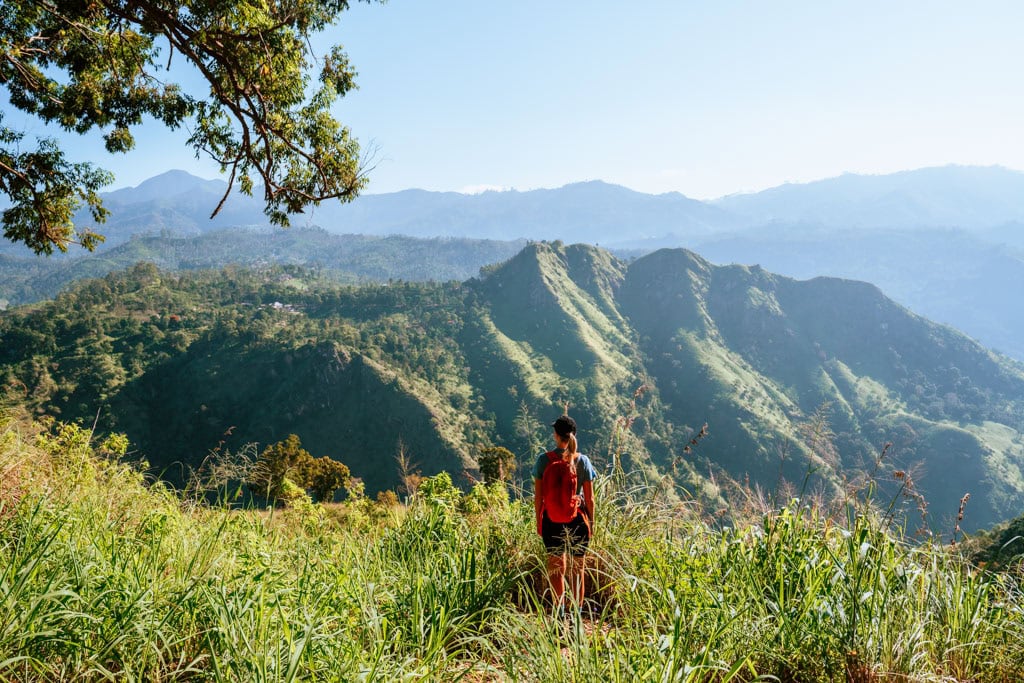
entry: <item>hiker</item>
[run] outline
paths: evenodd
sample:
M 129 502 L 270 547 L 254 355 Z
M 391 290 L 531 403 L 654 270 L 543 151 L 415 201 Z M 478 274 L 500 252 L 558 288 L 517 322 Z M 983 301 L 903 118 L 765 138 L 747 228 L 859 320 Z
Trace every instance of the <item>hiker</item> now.
M 553 591 L 553 601 L 556 612 L 563 613 L 567 577 L 571 586 L 571 596 L 578 610 L 582 605 L 584 594 L 584 573 L 587 551 L 593 530 L 594 506 L 592 483 L 597 473 L 589 458 L 578 451 L 575 420 L 567 415 L 562 415 L 551 424 L 556 448 L 539 456 L 533 473 L 535 494 L 534 500 L 537 533 L 542 537 L 548 555 L 547 562 L 548 581 Z

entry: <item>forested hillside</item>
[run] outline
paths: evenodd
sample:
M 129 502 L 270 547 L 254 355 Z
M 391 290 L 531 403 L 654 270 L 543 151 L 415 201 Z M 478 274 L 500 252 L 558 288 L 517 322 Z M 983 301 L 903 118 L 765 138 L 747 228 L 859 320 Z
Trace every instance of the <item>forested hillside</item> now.
M 207 232 L 198 236 L 167 232 L 134 236 L 118 246 L 93 254 L 62 258 L 42 259 L 32 256 L 17 256 L 0 253 L 0 308 L 52 298 L 68 284 L 84 278 L 99 277 L 142 261 L 153 263 L 165 270 L 217 269 L 230 266 L 247 267 L 265 267 L 269 265 L 300 265 L 315 271 L 324 278 L 341 283 L 384 282 L 393 279 L 416 281 L 464 280 L 476 275 L 482 266 L 509 258 L 525 245 L 525 240 L 511 241 L 436 238 L 422 239 L 401 236 L 333 235 L 317 228 L 293 228 L 286 231 L 278 229 L 225 229 Z
M 0 318 L 0 371 L 8 399 L 28 403 L 36 412 L 124 433 L 157 473 L 179 482 L 214 449 L 221 453 L 298 434 L 311 454 L 342 459 L 372 492 L 399 485 L 399 451 L 425 474 L 476 472 L 476 457 L 485 445 L 506 445 L 520 460 L 519 478 L 547 438 L 547 424 L 566 402 L 581 424 L 582 444 L 602 469 L 618 465 L 630 476 L 660 483 L 667 498 L 694 496 L 724 509 L 738 481 L 776 492 L 840 494 L 851 479 L 903 470 L 930 505 L 930 522 L 945 529 L 964 493 L 972 493 L 963 528 L 979 528 L 1016 515 L 1024 506 L 1024 449 L 1021 438 L 1024 372 L 949 328 L 932 324 L 888 300 L 870 284 L 831 279 L 794 281 L 756 268 L 715 266 L 686 250 L 663 250 L 628 263 L 596 247 L 532 243 L 514 257 L 465 282 L 338 285 L 309 270 L 290 267 L 169 274 L 147 264 L 84 283 L 48 302 L 9 311 Z M 706 436 L 692 443 L 706 422 Z

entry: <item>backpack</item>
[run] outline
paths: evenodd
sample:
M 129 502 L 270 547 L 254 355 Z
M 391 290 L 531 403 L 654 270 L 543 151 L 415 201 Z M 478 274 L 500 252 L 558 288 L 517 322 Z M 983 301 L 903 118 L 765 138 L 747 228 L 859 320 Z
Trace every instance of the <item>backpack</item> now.
M 562 459 L 562 455 L 555 451 L 548 451 L 548 463 L 543 472 L 541 483 L 541 492 L 544 510 L 552 522 L 561 523 L 567 523 L 573 521 L 579 512 L 580 506 L 580 500 L 577 494 L 578 488 L 578 478 L 574 467 L 568 462 Z

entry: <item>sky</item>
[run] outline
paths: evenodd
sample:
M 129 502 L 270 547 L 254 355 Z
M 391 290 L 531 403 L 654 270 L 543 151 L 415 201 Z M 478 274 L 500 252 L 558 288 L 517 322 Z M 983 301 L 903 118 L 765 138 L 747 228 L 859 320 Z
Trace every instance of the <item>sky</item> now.
M 335 27 L 312 43 L 321 53 L 329 43 L 343 43 L 358 72 L 359 89 L 337 104 L 335 114 L 365 146 L 378 150 L 367 192 L 382 193 L 411 188 L 463 192 L 510 188 L 524 190 L 598 179 L 650 193 L 679 192 L 699 200 L 852 173 L 876 174 L 946 164 L 997 165 L 1024 170 L 1024 43 L 1018 34 L 1024 22 L 1024 2 L 841 2 L 637 1 L 632 3 L 591 0 L 484 2 L 477 0 L 390 0 L 385 4 L 354 3 Z M 219 174 L 214 163 L 198 159 L 183 145 L 188 134 L 150 123 L 137 133 L 138 147 L 127 155 L 107 155 L 98 136 L 63 139 L 73 159 L 93 161 L 115 173 L 113 188 L 133 185 L 174 167 L 211 179 Z M 23 125 L 30 135 L 49 131 L 21 114 L 8 113 L 6 125 Z

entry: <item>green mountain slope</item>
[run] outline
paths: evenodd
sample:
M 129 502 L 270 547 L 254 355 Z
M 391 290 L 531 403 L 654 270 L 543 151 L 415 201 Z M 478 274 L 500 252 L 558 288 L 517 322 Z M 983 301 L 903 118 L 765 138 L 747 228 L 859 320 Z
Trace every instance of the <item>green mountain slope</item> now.
M 991 354 L 961 334 L 929 322 L 890 302 L 869 284 L 823 278 L 802 282 L 776 276 L 757 268 L 713 267 L 689 252 L 661 251 L 632 264 L 621 299 L 643 342 L 642 347 L 674 420 L 706 414 L 711 434 L 701 454 L 729 473 L 747 472 L 756 481 L 768 481 L 774 470 L 794 481 L 811 467 L 835 484 L 853 472 L 870 469 L 887 441 L 894 443 L 887 455 L 903 465 L 917 467 L 915 480 L 942 515 L 955 513 L 960 497 L 968 491 L 986 519 L 1024 508 L 1022 493 L 1019 400 L 1024 390 L 1024 376 L 1016 364 Z M 836 450 L 816 448 L 804 432 L 809 418 L 824 406 Z
M 651 457 L 664 462 L 667 452 L 663 438 L 651 433 L 644 422 L 637 424 L 629 435 L 616 427 L 617 420 L 631 418 L 630 400 L 638 386 L 649 384 L 645 367 L 628 325 L 617 306 L 614 296 L 625 275 L 625 265 L 606 252 L 586 245 L 565 246 L 559 243 L 534 243 L 473 287 L 479 294 L 482 303 L 473 316 L 472 337 L 464 342 L 473 372 L 471 379 L 480 392 L 486 410 L 494 415 L 499 436 L 515 433 L 524 414 L 549 420 L 568 404 L 586 431 L 585 446 L 592 453 L 600 453 L 607 462 L 610 450 L 629 449 L 633 468 L 657 476 Z M 646 399 L 647 410 L 660 414 L 660 402 L 653 394 Z M 537 439 L 546 443 L 549 439 L 548 429 L 542 429 Z
M 149 458 L 166 466 L 174 463 L 184 444 L 215 444 L 237 430 L 246 440 L 266 444 L 282 440 L 290 433 L 300 433 L 306 449 L 351 462 L 353 472 L 375 490 L 394 485 L 395 454 L 400 443 L 411 453 L 430 453 L 423 472 L 431 475 L 443 470 L 458 472 L 472 465 L 461 448 L 465 417 L 452 410 L 447 402 L 438 400 L 437 390 L 333 341 L 286 348 L 269 342 L 249 349 L 236 338 L 198 340 L 186 352 L 146 374 L 111 403 L 111 415 L 117 416 L 116 425 L 146 444 Z M 170 471 L 167 476 L 177 480 L 178 473 Z
M 686 250 L 664 250 L 627 263 L 594 246 L 532 243 L 508 261 L 465 283 L 340 286 L 313 272 L 279 268 L 171 274 L 144 265 L 80 285 L 52 301 L 0 315 L 0 378 L 9 396 L 62 419 L 98 420 L 99 429 L 124 431 L 156 470 L 177 481 L 212 449 L 273 442 L 295 432 L 312 453 L 342 459 L 371 491 L 398 485 L 397 451 L 401 447 L 426 475 L 443 470 L 472 473 L 479 447 L 503 444 L 519 456 L 521 478 L 548 437 L 547 423 L 568 403 L 581 425 L 582 446 L 602 469 L 619 463 L 630 477 L 659 484 L 668 497 L 691 494 L 721 502 L 731 496 L 730 480 L 776 490 L 782 482 L 837 496 L 848 482 L 871 472 L 891 478 L 892 468 L 907 469 L 931 506 L 933 523 L 942 529 L 964 493 L 972 493 L 964 528 L 987 526 L 1024 510 L 1023 373 L 1019 366 L 889 301 L 871 285 L 834 279 L 795 281 L 755 268 L 714 266 Z M 705 422 L 710 432 L 691 453 L 685 447 Z M 881 491 L 894 496 L 898 481 Z

